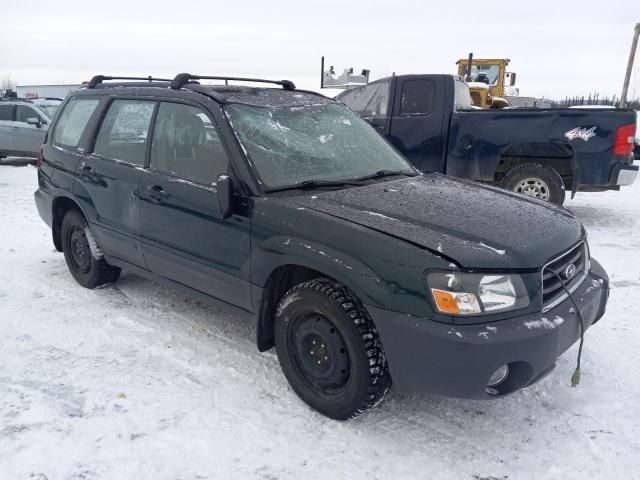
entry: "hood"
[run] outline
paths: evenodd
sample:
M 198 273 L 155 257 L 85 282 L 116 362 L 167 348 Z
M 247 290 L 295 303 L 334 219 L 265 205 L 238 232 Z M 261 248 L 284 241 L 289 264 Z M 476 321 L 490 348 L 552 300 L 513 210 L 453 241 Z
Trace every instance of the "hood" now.
M 377 183 L 368 186 L 329 191 L 317 191 L 289 198 L 299 205 L 349 221 L 407 241 L 431 251 L 465 268 L 488 269 L 539 269 L 552 257 L 574 245 L 582 236 L 582 227 L 572 214 L 563 208 L 494 188 L 437 174 L 427 174 L 421 176 Z

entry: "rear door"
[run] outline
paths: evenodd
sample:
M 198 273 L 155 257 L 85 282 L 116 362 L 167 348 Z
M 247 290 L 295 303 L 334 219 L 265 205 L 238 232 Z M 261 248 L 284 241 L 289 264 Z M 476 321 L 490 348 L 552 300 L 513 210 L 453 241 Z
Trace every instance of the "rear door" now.
M 14 151 L 13 130 L 13 112 L 15 107 L 11 104 L 0 104 L 0 154 L 7 154 Z
M 409 75 L 397 77 L 395 94 L 391 120 L 390 130 L 388 138 L 419 170 L 426 171 L 445 172 L 444 147 L 444 140 L 445 115 L 444 102 L 446 95 L 444 82 L 438 81 L 436 77 L 432 78 L 424 78 Z
M 90 216 L 96 220 L 92 228 L 102 249 L 109 255 L 141 267 L 144 266 L 140 245 L 140 218 L 138 192 L 138 186 L 144 166 L 151 120 L 157 105 L 155 101 L 123 98 L 113 100 L 107 105 L 92 148 L 82 159 L 77 170 L 77 181 L 73 192 L 85 202 L 85 208 L 91 212 Z
M 229 163 L 226 151 L 211 116 L 198 107 L 182 103 L 161 102 L 154 127 L 149 170 L 143 173 L 140 184 L 142 228 L 141 233 L 144 258 L 149 269 L 157 274 L 249 311 L 252 309 L 249 284 L 250 226 L 248 218 L 238 215 L 223 220 L 220 214 L 216 182 L 219 175 L 229 173 Z
M 46 135 L 46 128 L 42 122 L 48 121 L 40 115 L 33 107 L 26 105 L 17 105 L 15 113 L 14 132 L 14 140 L 15 150 L 21 152 L 34 154 L 39 151 Z M 31 118 L 36 118 L 41 122 L 40 125 L 33 125 L 26 122 Z

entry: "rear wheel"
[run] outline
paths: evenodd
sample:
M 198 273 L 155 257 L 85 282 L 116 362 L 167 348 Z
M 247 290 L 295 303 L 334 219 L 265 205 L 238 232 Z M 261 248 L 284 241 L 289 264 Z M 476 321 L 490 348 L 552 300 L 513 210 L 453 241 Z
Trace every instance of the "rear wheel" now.
M 287 293 L 278 306 L 275 322 L 275 340 L 278 357 L 284 373 L 294 391 L 309 405 L 330 418 L 344 420 L 356 417 L 378 403 L 383 399 L 391 384 L 387 366 L 379 336 L 365 308 L 352 292 L 340 283 L 327 278 L 321 278 L 299 284 Z
M 501 183 L 502 188 L 543 200 L 562 205 L 565 198 L 565 190 L 564 183 L 561 176 L 553 169 L 538 163 L 526 163 L 514 167 L 506 173 Z
M 69 210 L 65 215 L 62 222 L 62 243 L 65 260 L 70 272 L 76 281 L 83 286 L 91 289 L 117 280 L 120 274 L 120 268 L 109 265 L 103 257 L 96 243 L 85 217 L 77 210 Z

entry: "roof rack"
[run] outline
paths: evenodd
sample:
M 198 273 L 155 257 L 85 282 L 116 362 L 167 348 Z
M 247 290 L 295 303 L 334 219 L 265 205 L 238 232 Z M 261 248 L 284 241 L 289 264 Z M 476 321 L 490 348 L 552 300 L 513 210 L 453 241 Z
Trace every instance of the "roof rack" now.
M 2 101 L 23 102 L 24 103 L 34 103 L 33 99 L 29 99 L 20 97 L 2 97 L 1 96 L 0 101 Z
M 171 79 L 161 78 L 156 78 L 151 76 L 143 77 L 112 76 L 97 75 L 92 77 L 90 81 L 86 84 L 86 88 L 90 89 L 95 88 L 98 84 L 102 84 L 106 80 L 144 80 L 149 82 L 156 81 L 171 82 Z
M 286 90 L 295 90 L 295 85 L 292 81 L 286 80 L 275 80 L 261 79 L 237 77 L 213 76 L 206 76 L 194 75 L 187 73 L 179 73 L 175 77 L 171 82 L 170 88 L 175 90 L 179 89 L 188 84 L 193 80 L 224 80 L 226 84 L 229 81 L 253 82 L 260 83 L 269 83 L 282 86 Z

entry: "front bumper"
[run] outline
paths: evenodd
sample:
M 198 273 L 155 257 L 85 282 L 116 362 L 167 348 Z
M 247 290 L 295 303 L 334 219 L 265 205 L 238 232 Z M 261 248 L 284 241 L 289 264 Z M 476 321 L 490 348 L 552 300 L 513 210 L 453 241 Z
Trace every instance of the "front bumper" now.
M 394 386 L 400 392 L 418 392 L 463 398 L 488 399 L 497 397 L 486 392 L 488 378 L 502 365 L 509 364 L 510 373 L 506 380 L 496 388 L 498 395 L 506 395 L 536 382 L 553 369 L 557 358 L 579 339 L 579 321 L 569 298 L 546 313 L 528 314 L 500 321 L 474 325 L 458 325 L 439 323 L 426 319 L 366 306 L 380 332 Z M 590 272 L 578 289 L 573 294 L 587 328 L 600 319 L 604 313 L 608 297 L 609 285 L 607 274 L 593 258 Z

